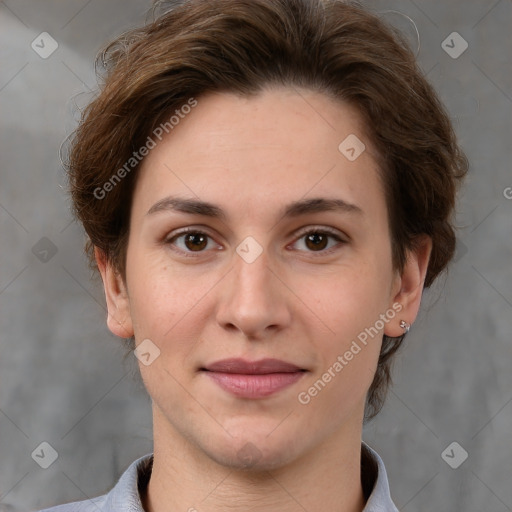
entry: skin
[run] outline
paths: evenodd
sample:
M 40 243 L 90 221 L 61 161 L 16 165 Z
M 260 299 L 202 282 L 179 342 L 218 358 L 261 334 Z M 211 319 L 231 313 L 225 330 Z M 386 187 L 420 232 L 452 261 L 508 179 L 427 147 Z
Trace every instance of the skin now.
M 107 299 L 109 328 L 120 337 L 134 336 L 137 344 L 149 338 L 162 352 L 148 367 L 140 363 L 141 374 L 153 403 L 154 437 L 154 468 L 143 506 L 148 512 L 185 511 L 278 511 L 329 510 L 360 511 L 365 507 L 360 480 L 361 435 L 365 398 L 375 372 L 383 334 L 400 336 L 400 319 L 412 323 L 418 312 L 431 246 L 429 238 L 422 238 L 401 272 L 393 268 L 384 189 L 374 152 L 357 109 L 316 92 L 276 87 L 249 98 L 221 92 L 199 97 L 197 106 L 143 161 L 133 197 L 125 279 L 96 251 Z M 264 399 L 238 398 L 223 390 L 199 368 L 230 356 L 254 360 L 268 357 L 285 360 L 307 370 L 298 382 Z M 352 341 L 397 302 L 403 309 L 305 406 L 297 400 L 298 393 L 308 390 L 351 345 Z M 165 208 L 148 214 L 154 205 L 167 197 L 208 201 L 223 211 L 223 219 Z M 312 198 L 341 199 L 358 209 L 307 212 L 294 216 L 283 216 L 287 204 Z M 350 133 L 365 143 L 367 149 L 352 163 L 337 148 Z M 235 250 L 247 236 L 254 237 L 263 252 L 249 264 Z M 176 232 L 188 226 L 207 235 L 199 251 Z M 330 228 L 340 239 L 320 237 L 321 244 L 306 244 L 305 230 L 323 233 Z

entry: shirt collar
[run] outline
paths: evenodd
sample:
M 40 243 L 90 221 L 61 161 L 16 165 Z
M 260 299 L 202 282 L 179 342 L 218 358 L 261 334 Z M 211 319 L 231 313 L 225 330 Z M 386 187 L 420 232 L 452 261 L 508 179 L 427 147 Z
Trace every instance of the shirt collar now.
M 368 496 L 366 505 L 362 512 L 398 512 L 397 508 L 394 504 L 391 498 L 387 475 L 384 464 L 377 452 L 363 442 L 361 459 L 362 477 L 363 489 L 365 486 L 365 482 L 372 481 L 374 486 L 366 484 L 371 490 L 370 495 Z
M 127 469 L 111 492 L 105 496 L 105 501 L 98 508 L 103 512 L 113 512 L 121 510 L 125 512 L 144 512 L 141 502 L 141 493 L 148 484 L 151 473 L 153 459 L 151 454 L 137 460 Z M 363 512 L 399 512 L 391 499 L 387 475 L 383 461 L 375 451 L 363 442 L 362 447 L 361 461 L 363 489 L 367 502 Z

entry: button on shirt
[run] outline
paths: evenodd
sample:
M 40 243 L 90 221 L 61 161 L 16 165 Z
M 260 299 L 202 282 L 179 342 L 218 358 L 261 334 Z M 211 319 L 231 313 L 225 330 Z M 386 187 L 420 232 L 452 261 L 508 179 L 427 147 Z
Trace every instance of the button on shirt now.
M 144 512 L 141 502 L 141 494 L 147 486 L 150 478 L 152 466 L 152 455 L 148 455 L 133 462 L 121 477 L 115 487 L 107 494 L 98 498 L 58 506 L 40 511 L 41 512 Z M 399 512 L 391 499 L 386 471 L 382 460 L 376 452 L 363 442 L 362 446 L 361 469 L 363 491 L 367 499 L 366 505 L 363 512 Z

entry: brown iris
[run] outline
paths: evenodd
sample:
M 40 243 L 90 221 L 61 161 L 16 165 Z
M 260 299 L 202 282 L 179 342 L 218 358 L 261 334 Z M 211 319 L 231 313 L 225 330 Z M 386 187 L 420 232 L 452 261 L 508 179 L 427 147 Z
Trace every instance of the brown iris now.
M 186 234 L 184 242 L 187 248 L 192 251 L 200 251 L 204 249 L 207 245 L 208 241 L 208 237 L 206 235 L 199 233 L 190 233 Z
M 313 251 L 322 250 L 327 246 L 329 236 L 323 233 L 315 232 L 306 235 L 306 246 Z

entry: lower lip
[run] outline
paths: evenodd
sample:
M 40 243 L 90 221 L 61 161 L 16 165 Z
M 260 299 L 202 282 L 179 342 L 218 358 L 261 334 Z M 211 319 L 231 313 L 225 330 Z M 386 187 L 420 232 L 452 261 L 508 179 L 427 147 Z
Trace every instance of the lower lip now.
M 238 397 L 247 398 L 263 398 L 271 395 L 291 385 L 300 379 L 305 372 L 281 373 L 277 373 L 256 375 L 236 374 L 206 371 L 205 373 L 219 385 L 223 389 Z

